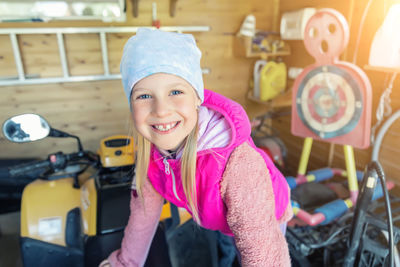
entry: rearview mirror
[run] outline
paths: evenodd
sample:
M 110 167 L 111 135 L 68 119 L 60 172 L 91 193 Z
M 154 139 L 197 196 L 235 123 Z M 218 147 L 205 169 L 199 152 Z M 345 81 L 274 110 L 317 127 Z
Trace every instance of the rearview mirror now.
M 48 136 L 51 128 L 47 121 L 42 117 L 36 114 L 23 114 L 16 116 L 12 117 L 5 121 L 2 128 L 4 136 L 9 140 L 13 142 L 21 143 L 34 141 L 42 139 Z

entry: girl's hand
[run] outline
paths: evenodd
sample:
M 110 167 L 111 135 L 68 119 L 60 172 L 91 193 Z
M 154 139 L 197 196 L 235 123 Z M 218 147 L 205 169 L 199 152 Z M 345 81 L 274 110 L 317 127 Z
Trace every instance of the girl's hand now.
M 99 267 L 111 267 L 111 266 L 110 262 L 106 259 L 104 260 L 100 263 Z

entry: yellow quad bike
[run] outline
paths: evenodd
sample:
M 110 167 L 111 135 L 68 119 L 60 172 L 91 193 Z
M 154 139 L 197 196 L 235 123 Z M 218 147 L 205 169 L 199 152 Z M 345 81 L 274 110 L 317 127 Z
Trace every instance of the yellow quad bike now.
M 11 141 L 19 143 L 35 141 L 48 136 L 53 137 L 71 137 L 77 139 L 78 145 L 78 152 L 66 154 L 62 152 L 50 154 L 45 160 L 14 166 L 8 168 L 9 179 L 32 177 L 32 173 L 38 174 L 36 178 L 24 188 L 21 204 L 21 216 L 20 243 L 22 260 L 24 266 L 44 267 L 55 266 L 59 267 L 96 266 L 112 252 L 120 247 L 124 229 L 127 223 L 130 213 L 129 206 L 131 191 L 131 180 L 134 170 L 134 141 L 132 137 L 126 136 L 112 136 L 101 140 L 98 153 L 83 150 L 79 137 L 51 128 L 44 118 L 35 114 L 23 114 L 8 119 L 3 125 L 4 136 Z M 165 224 L 160 224 L 155 235 L 145 266 L 171 266 L 168 254 L 165 231 Z M 169 230 L 179 225 L 180 216 L 177 207 L 168 203 L 164 207 L 161 220 L 169 220 Z

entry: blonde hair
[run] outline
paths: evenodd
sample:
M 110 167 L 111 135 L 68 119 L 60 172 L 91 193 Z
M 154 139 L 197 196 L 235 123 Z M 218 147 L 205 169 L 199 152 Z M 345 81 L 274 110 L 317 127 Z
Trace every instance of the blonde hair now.
M 185 141 L 181 162 L 181 180 L 185 195 L 188 202 L 188 206 L 193 215 L 193 219 L 199 224 L 201 225 L 197 202 L 196 179 L 197 148 L 198 123 L 196 122 L 194 129 L 190 132 Z M 144 183 L 144 179 L 148 179 L 147 175 L 150 158 L 151 143 L 140 134 L 132 127 L 133 134 L 136 144 L 137 149 L 136 154 L 136 189 L 139 196 L 143 199 L 142 191 L 142 187 Z

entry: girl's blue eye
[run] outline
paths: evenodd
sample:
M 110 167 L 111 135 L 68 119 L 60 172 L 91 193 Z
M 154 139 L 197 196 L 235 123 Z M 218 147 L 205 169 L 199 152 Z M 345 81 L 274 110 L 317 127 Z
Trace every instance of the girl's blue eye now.
M 139 96 L 138 95 L 137 99 L 147 99 L 151 97 L 151 96 L 147 94 L 144 94 Z
M 178 90 L 173 90 L 171 93 L 171 95 L 178 95 L 184 93 L 182 91 Z

